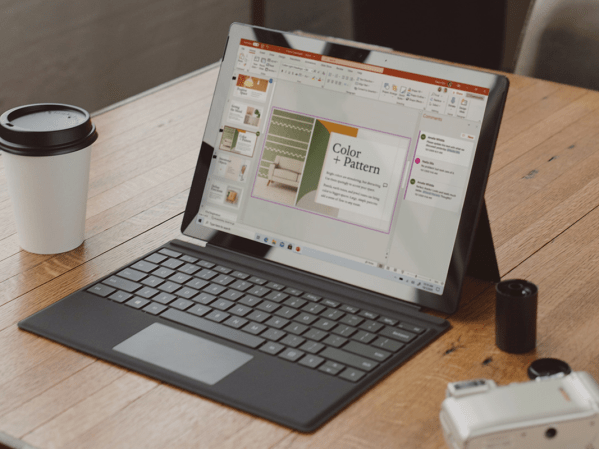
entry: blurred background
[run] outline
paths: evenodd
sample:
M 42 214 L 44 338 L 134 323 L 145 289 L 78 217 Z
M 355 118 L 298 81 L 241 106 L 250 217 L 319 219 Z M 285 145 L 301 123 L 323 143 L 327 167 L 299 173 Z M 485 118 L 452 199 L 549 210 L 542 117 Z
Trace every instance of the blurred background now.
M 516 72 L 594 88 L 596 57 L 590 62 L 589 51 L 596 36 L 597 0 L 456 0 L 449 2 L 422 0 L 415 2 L 378 0 L 303 0 L 299 2 L 263 0 L 0 0 L 0 112 L 26 103 L 49 102 L 71 103 L 95 111 L 217 61 L 221 57 L 229 25 L 234 21 L 255 24 L 281 30 L 296 30 L 366 42 L 402 51 L 490 69 Z M 581 68 L 573 69 L 572 62 L 556 63 L 556 57 L 570 58 L 572 51 Z

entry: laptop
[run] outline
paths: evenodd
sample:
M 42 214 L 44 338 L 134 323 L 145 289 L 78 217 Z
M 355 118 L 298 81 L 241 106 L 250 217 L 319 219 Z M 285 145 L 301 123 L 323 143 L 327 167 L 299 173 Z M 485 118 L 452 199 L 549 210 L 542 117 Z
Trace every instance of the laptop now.
M 181 229 L 182 235 L 20 322 L 19 327 L 91 355 L 299 431 L 312 432 L 451 327 L 440 315 L 456 311 L 468 266 L 485 228 L 490 236 L 483 197 L 508 87 L 506 77 L 437 63 L 240 24 L 231 26 Z M 492 244 L 482 258 L 495 259 Z M 423 309 L 443 312 L 432 316 Z

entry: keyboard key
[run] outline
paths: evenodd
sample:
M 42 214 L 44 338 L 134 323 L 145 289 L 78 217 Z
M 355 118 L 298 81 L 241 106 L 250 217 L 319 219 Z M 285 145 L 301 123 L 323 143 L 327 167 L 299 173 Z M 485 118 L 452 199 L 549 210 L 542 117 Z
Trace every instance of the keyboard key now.
M 351 354 L 347 352 L 331 347 L 326 347 L 320 354 L 321 356 L 352 367 L 367 371 L 370 371 L 376 367 L 378 363 L 358 355 Z
M 303 309 L 302 310 L 316 315 L 326 309 L 327 308 L 319 304 L 310 303 L 301 308 Z
M 401 330 L 391 327 L 385 327 L 380 333 L 381 336 L 388 337 L 400 341 L 404 343 L 408 343 L 413 340 L 417 336 L 407 331 Z
M 190 299 L 199 293 L 198 290 L 196 290 L 190 287 L 185 286 L 176 292 L 177 295 L 186 299 Z
M 383 324 L 375 322 L 376 321 L 367 320 L 359 326 L 361 330 L 362 329 L 371 332 L 378 332 L 383 326 Z
M 103 284 L 97 284 L 87 289 L 87 291 L 94 294 L 98 296 L 105 297 L 111 294 L 116 291 L 116 289 Z
M 143 284 L 152 287 L 156 287 L 164 282 L 164 279 L 161 278 L 156 276 L 150 276 L 140 282 Z
M 285 289 L 285 286 L 281 284 L 273 282 L 270 282 L 266 284 L 266 287 L 271 289 L 279 291 Z
M 305 342 L 305 338 L 294 335 L 288 335 L 280 341 L 282 344 L 295 348 L 299 346 Z
M 325 347 L 323 344 L 311 341 L 307 341 L 299 348 L 302 350 L 310 353 L 315 354 L 319 352 Z
M 240 317 L 233 316 L 224 322 L 224 324 L 237 329 L 243 326 L 249 322 L 245 319 Z
M 283 328 L 285 326 L 290 322 L 286 319 L 281 317 L 275 317 L 273 316 L 265 323 L 266 325 L 279 329 Z
M 268 339 L 268 340 L 277 341 L 284 337 L 286 334 L 285 332 L 278 329 L 268 328 L 263 334 L 262 332 L 262 337 Z
M 164 255 L 156 253 L 153 254 L 145 258 L 144 260 L 148 261 L 154 264 L 159 264 L 163 261 L 167 259 L 168 257 Z
M 329 308 L 321 314 L 322 317 L 333 320 L 337 320 L 340 318 L 345 315 L 345 313 L 338 310 Z
M 250 295 L 245 295 L 240 301 L 239 299 L 239 303 L 252 307 L 257 305 L 258 304 L 262 301 L 261 299 Z
M 271 315 L 265 312 L 256 310 L 246 317 L 249 319 L 260 323 L 270 318 L 272 316 Z
M 322 298 L 322 297 L 309 293 L 305 293 L 301 296 L 304 298 L 309 300 L 313 302 L 317 302 L 321 300 Z
M 320 303 L 328 307 L 335 308 L 339 307 L 340 303 L 339 302 L 328 299 L 323 299 Z
M 177 296 L 163 292 L 161 293 L 160 293 L 152 299 L 154 302 L 158 302 L 162 304 L 168 304 L 177 298 L 175 297 Z
M 279 316 L 284 318 L 291 319 L 299 313 L 299 311 L 295 309 L 285 306 L 275 312 L 275 315 Z
M 199 290 L 206 286 L 208 283 L 208 281 L 196 278 L 193 278 L 185 284 L 186 286 Z
M 330 335 L 330 336 L 326 338 L 323 342 L 324 344 L 338 348 L 339 347 L 340 347 L 348 341 L 348 339 L 343 337 L 334 335 Z
M 285 348 L 284 346 L 277 343 L 271 342 L 266 342 L 260 349 L 260 351 L 273 355 L 277 355 L 279 353 Z
M 195 275 L 195 276 L 205 280 L 210 280 L 219 274 L 214 271 L 207 269 L 205 269 L 203 270 Z
M 293 296 L 301 296 L 304 292 L 300 290 L 293 288 L 289 287 L 284 290 L 284 293 L 286 293 Z
M 340 310 L 351 314 L 357 314 L 360 310 L 359 308 L 347 305 L 344 304 L 339 307 Z
M 339 376 L 339 377 L 347 380 L 352 382 L 356 382 L 360 380 L 365 374 L 364 372 L 353 368 L 346 368 Z
M 158 251 L 158 252 L 162 254 L 166 255 L 173 258 L 177 258 L 181 256 L 182 254 L 178 252 L 165 248 L 163 248 Z
M 178 271 L 189 275 L 193 275 L 194 274 L 200 270 L 200 268 L 195 265 L 191 264 L 188 263 L 178 268 Z
M 288 298 L 287 294 L 280 292 L 276 292 L 274 291 L 265 296 L 265 300 L 266 299 L 279 303 Z
M 193 301 L 206 305 L 210 304 L 210 303 L 216 299 L 216 296 L 203 292 L 200 293 L 200 294 L 192 298 Z
M 253 284 L 250 283 L 242 280 L 238 280 L 229 287 L 242 292 L 243 292 L 249 288 L 252 287 Z
M 180 284 L 175 283 L 171 281 L 168 281 L 157 287 L 161 290 L 168 293 L 173 293 L 182 287 Z
M 198 261 L 198 259 L 194 257 L 187 255 L 183 255 L 180 259 L 185 261 L 189 263 L 194 263 Z
M 361 330 L 359 330 L 356 334 L 351 337 L 352 340 L 360 341 L 361 342 L 367 344 L 369 343 L 376 338 L 376 334 L 371 333 Z
M 218 310 L 213 310 L 213 311 L 205 317 L 208 319 L 217 322 L 221 322 L 228 318 L 230 315 L 226 312 Z
M 292 333 L 296 335 L 300 335 L 304 333 L 308 328 L 308 327 L 300 323 L 291 323 L 284 329 L 287 333 L 288 332 Z
M 210 305 L 212 306 L 212 307 L 223 311 L 229 309 L 234 303 L 230 301 L 223 299 L 218 299 Z
M 152 302 L 141 310 L 145 312 L 149 313 L 153 315 L 157 315 L 167 309 L 167 306 L 158 303 Z
M 379 315 L 373 312 L 366 311 L 362 310 L 359 314 L 361 316 L 367 318 L 371 320 L 376 320 L 379 316 Z
M 319 341 L 328 336 L 328 333 L 322 331 L 317 329 L 311 329 L 303 335 L 305 336 L 305 337 L 312 340 Z
M 154 296 L 158 293 L 158 290 L 154 289 L 150 287 L 145 287 L 140 290 L 138 290 L 135 294 L 141 297 L 149 299 L 150 298 Z
M 365 320 L 365 319 L 355 315 L 346 315 L 339 321 L 342 323 L 351 326 L 356 327 Z
M 187 310 L 187 312 L 191 313 L 198 316 L 203 316 L 208 313 L 212 310 L 210 307 L 204 305 L 198 304 L 194 305 L 194 306 Z
M 120 291 L 117 291 L 108 297 L 110 299 L 116 302 L 122 303 L 129 299 L 133 296 L 132 294 Z M 106 287 L 109 288 L 111 287 Z
M 244 295 L 240 292 L 235 290 L 229 289 L 228 290 L 220 295 L 221 297 L 232 301 L 235 301 Z
M 149 262 L 150 261 L 145 260 L 141 260 L 132 265 L 133 270 L 134 269 L 143 272 L 148 273 L 157 268 L 158 266 L 157 264 Z
M 273 313 L 280 307 L 278 304 L 268 301 L 264 301 L 256 307 L 258 309 L 269 313 Z
M 398 320 L 387 317 L 380 316 L 382 317 L 379 317 L 378 321 L 387 325 L 394 326 L 398 323 Z
M 172 275 L 175 271 L 165 267 L 161 267 L 153 272 L 152 271 L 152 275 L 157 276 L 163 278 L 167 278 Z
M 168 280 L 176 283 L 183 284 L 187 282 L 191 279 L 191 276 L 184 273 L 176 272 L 176 273 L 169 277 Z
M 256 335 L 260 334 L 262 332 L 266 329 L 266 326 L 262 324 L 258 323 L 250 322 L 252 323 L 247 324 L 242 330 L 249 333 Z
M 419 334 L 423 333 L 425 330 L 425 328 L 418 326 L 413 325 L 403 322 L 402 322 L 397 326 L 400 328 L 414 333 Z
M 340 335 L 344 337 L 349 337 L 354 334 L 357 330 L 358 329 L 342 324 L 338 326 L 337 326 L 332 332 L 338 335 Z
M 369 358 L 380 362 L 385 361 L 392 353 L 383 350 L 366 345 L 356 341 L 351 341 L 343 347 L 343 350 Z
M 213 270 L 219 272 L 219 273 L 228 274 L 232 272 L 232 269 L 222 266 L 219 265 L 219 266 L 214 267 Z
M 314 323 L 314 327 L 326 331 L 328 331 L 334 328 L 337 324 L 336 322 L 331 320 L 325 319 L 321 319 Z
M 300 308 L 304 305 L 305 305 L 307 301 L 296 297 L 290 297 L 282 304 L 295 308 Z
M 201 267 L 209 269 L 215 266 L 215 264 L 207 261 L 201 260 L 195 263 L 197 265 Z
M 229 327 L 191 314 L 174 309 L 169 309 L 160 315 L 160 316 L 170 320 L 219 337 L 247 346 L 252 348 L 256 348 L 262 345 L 265 341 L 264 339 Z
M 140 309 L 149 303 L 150 301 L 146 299 L 142 298 L 136 296 L 129 300 L 129 301 L 125 302 L 125 305 L 136 309 Z
M 254 284 L 263 285 L 267 283 L 267 280 L 254 276 L 252 276 L 248 281 Z
M 229 313 L 239 316 L 245 316 L 251 312 L 252 312 L 252 309 L 246 306 L 238 304 L 236 304 L 233 308 L 229 309 Z
M 304 355 L 304 352 L 300 351 L 296 349 L 285 349 L 279 356 L 279 357 L 289 361 L 294 362 L 296 361 Z
M 219 285 L 215 284 L 211 284 L 206 287 L 205 287 L 203 291 L 210 294 L 214 295 L 218 295 L 227 289 L 226 288 L 226 287 Z
M 271 291 L 270 290 L 270 289 L 260 286 L 256 286 L 246 292 L 250 294 L 258 297 L 262 297 Z
M 295 315 L 294 321 L 296 321 L 306 325 L 310 325 L 311 324 L 318 319 L 318 317 L 314 315 L 304 312 L 303 312 L 296 316 Z
M 185 310 L 191 307 L 191 306 L 195 304 L 191 301 L 184 299 L 180 299 L 180 298 L 168 304 L 170 305 L 170 306 L 180 310 Z
M 102 281 L 102 283 L 110 286 L 116 289 L 122 290 L 131 293 L 137 290 L 143 286 L 138 283 L 127 280 L 114 275 Z
M 162 267 L 163 266 L 174 270 L 184 264 L 184 262 L 176 259 L 170 258 L 161 263 Z
M 221 285 L 226 286 L 235 281 L 235 278 L 231 277 L 232 276 L 223 275 L 221 274 L 212 280 L 212 282 Z
M 325 361 L 323 358 L 313 355 L 307 355 L 301 359 L 299 363 L 301 365 L 306 366 L 313 369 L 317 368 L 320 365 Z
M 245 280 L 250 277 L 250 275 L 239 271 L 235 271 L 229 274 L 239 279 Z
M 339 363 L 334 362 L 330 361 L 327 361 L 326 363 L 319 368 L 319 370 L 328 374 L 335 375 L 339 373 L 345 366 Z
M 404 346 L 404 344 L 391 339 L 386 338 L 382 337 L 380 337 L 371 345 L 378 347 L 394 352 L 396 352 Z

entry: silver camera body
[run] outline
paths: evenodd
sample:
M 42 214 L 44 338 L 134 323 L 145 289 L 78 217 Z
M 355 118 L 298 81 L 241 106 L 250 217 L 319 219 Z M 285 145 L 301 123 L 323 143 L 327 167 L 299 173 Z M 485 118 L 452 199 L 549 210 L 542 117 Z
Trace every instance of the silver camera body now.
M 447 384 L 446 398 L 441 406 L 440 419 L 447 445 L 452 449 L 513 449 L 518 448 L 579 449 L 599 449 L 599 386 L 592 376 L 585 372 L 573 372 L 567 375 L 540 377 L 532 381 L 499 386 L 492 380 L 480 379 Z

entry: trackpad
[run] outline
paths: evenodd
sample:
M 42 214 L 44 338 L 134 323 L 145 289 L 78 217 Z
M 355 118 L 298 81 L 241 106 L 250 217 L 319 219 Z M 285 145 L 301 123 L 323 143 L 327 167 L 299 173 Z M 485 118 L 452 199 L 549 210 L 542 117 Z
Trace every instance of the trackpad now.
M 117 351 L 207 384 L 213 385 L 249 361 L 254 357 L 245 353 L 194 335 L 158 323 L 154 323 L 116 346 L 112 349 Z

